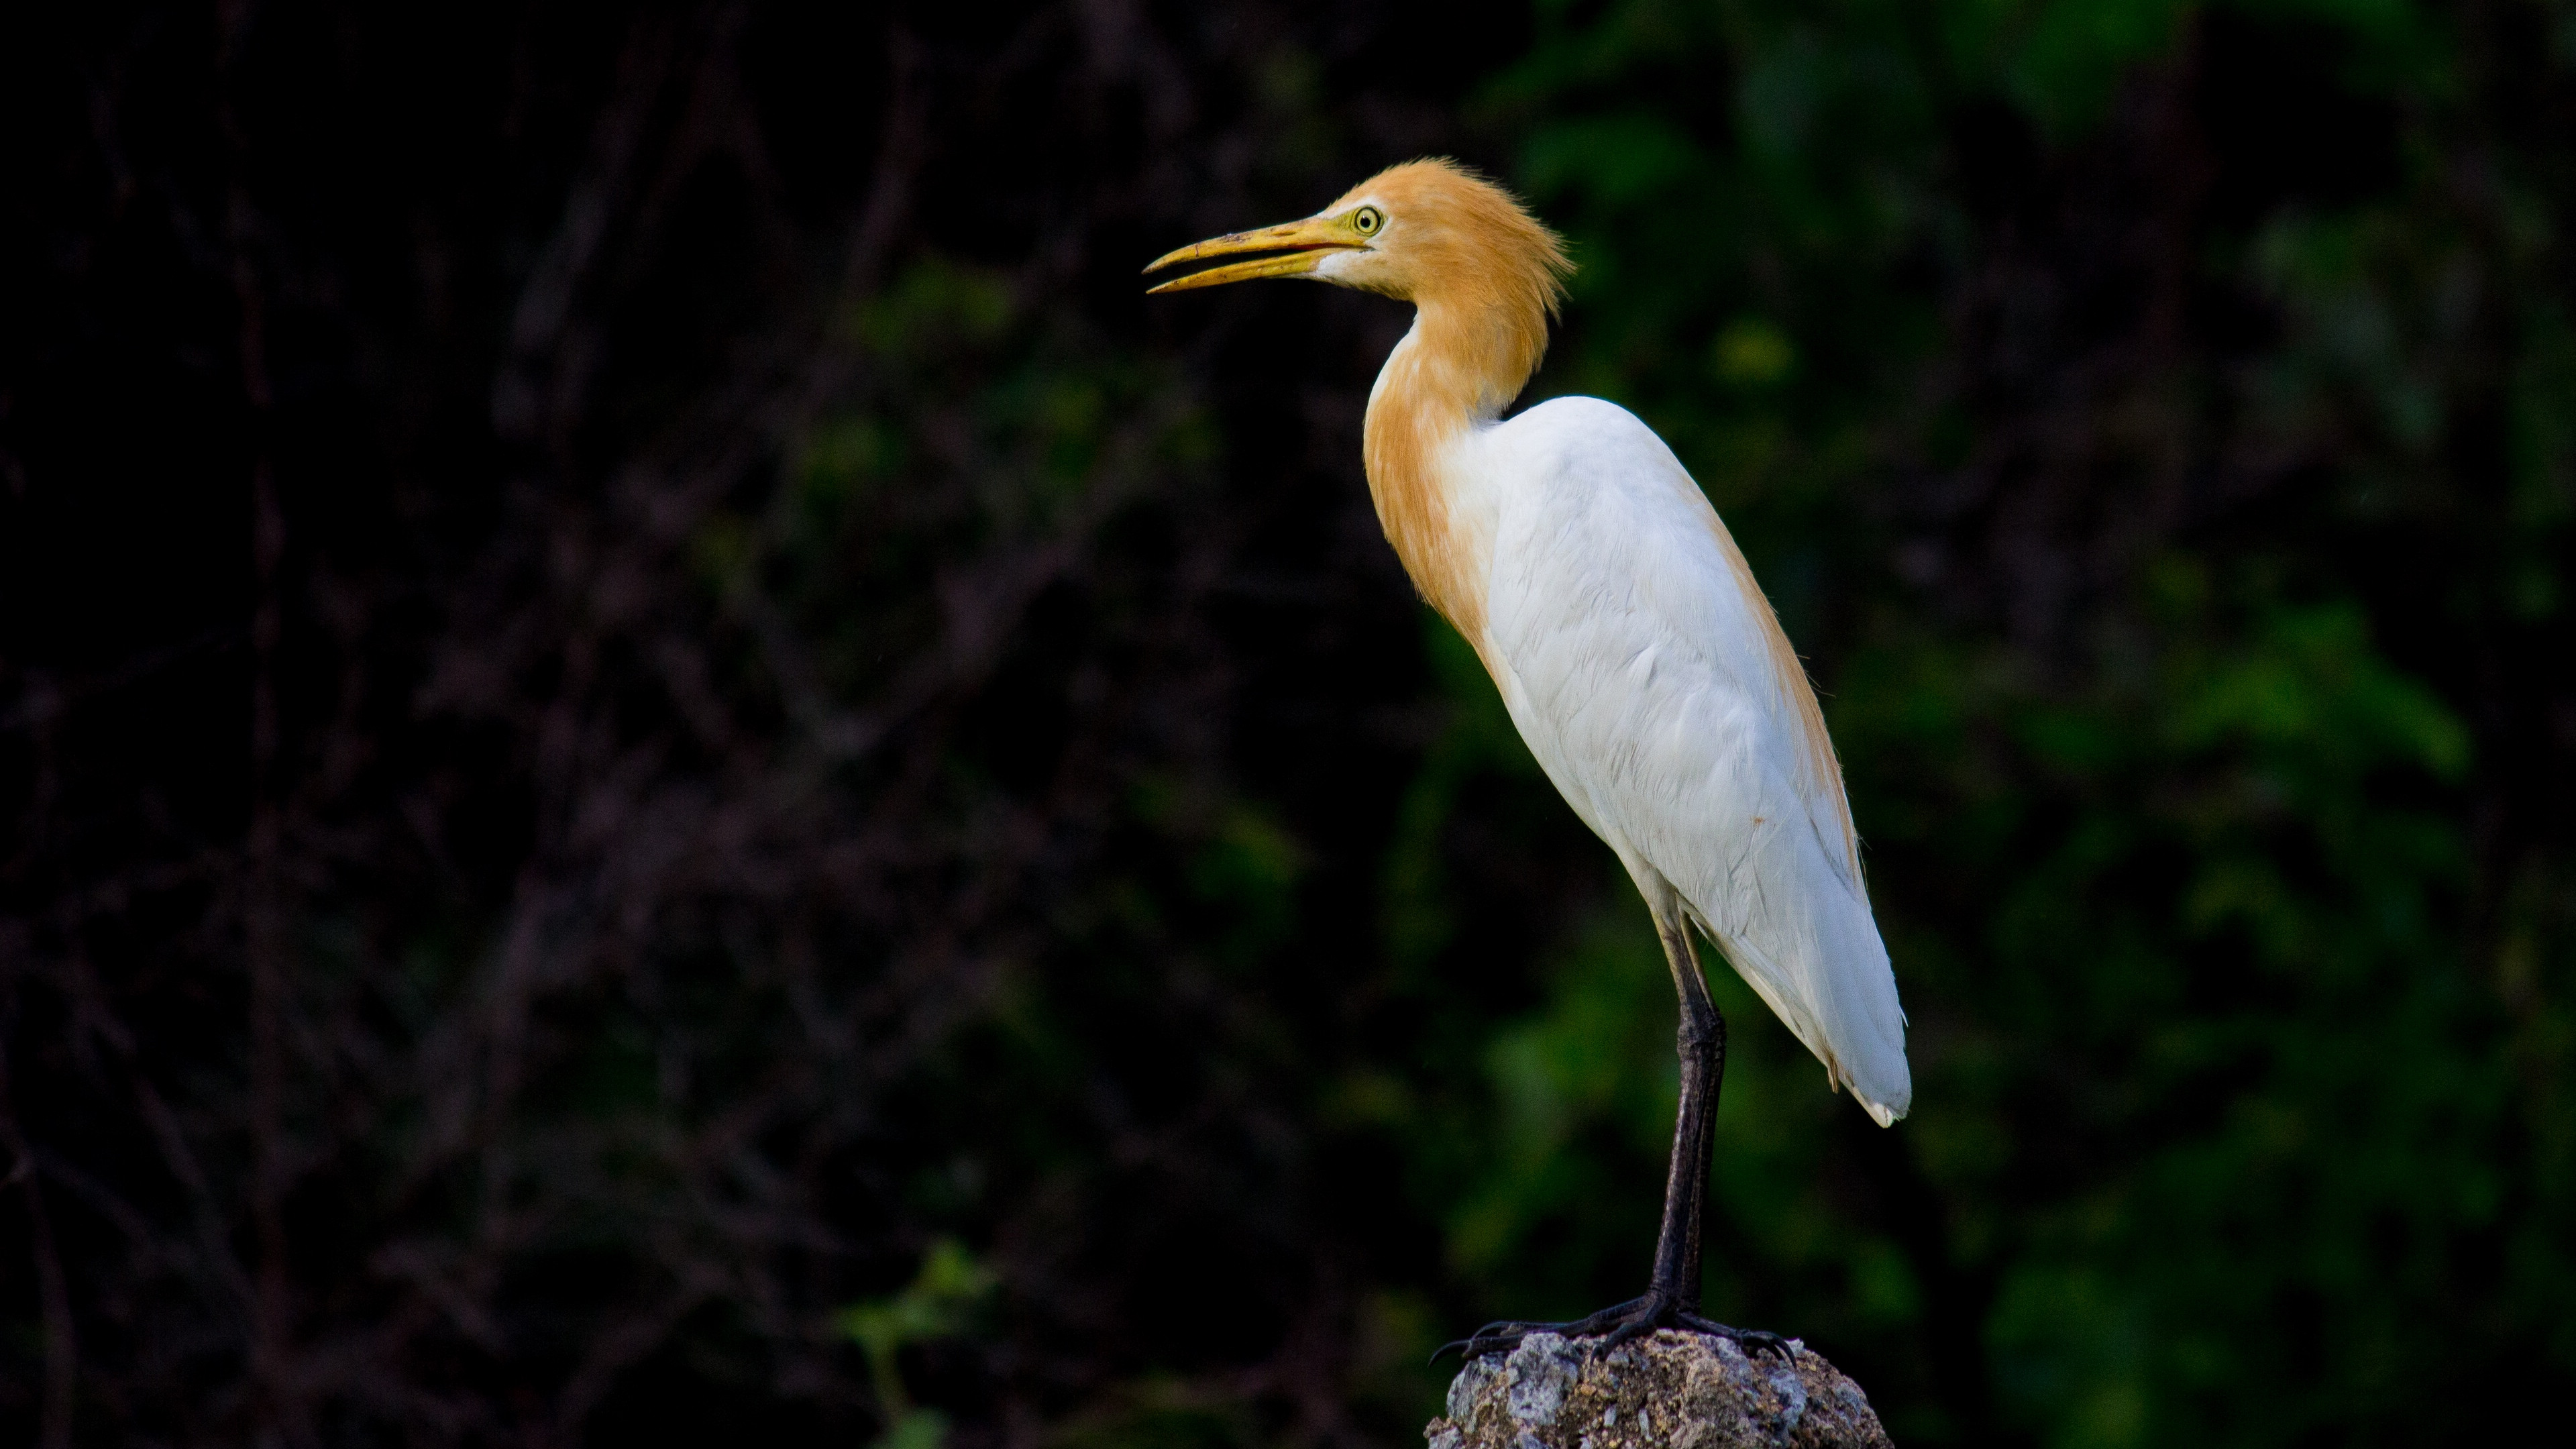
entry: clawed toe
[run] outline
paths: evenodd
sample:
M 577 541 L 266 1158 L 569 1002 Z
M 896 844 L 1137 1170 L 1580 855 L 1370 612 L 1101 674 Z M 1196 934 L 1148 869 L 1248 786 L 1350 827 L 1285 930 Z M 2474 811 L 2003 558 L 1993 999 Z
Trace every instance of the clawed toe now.
M 1556 1326 L 1507 1320 L 1497 1320 L 1482 1326 L 1465 1339 L 1448 1342 L 1436 1349 L 1428 1362 L 1435 1363 L 1453 1350 L 1461 1350 L 1465 1360 L 1470 1361 L 1490 1353 L 1504 1351 L 1516 1346 L 1528 1333 L 1555 1330 Z
M 1789 1341 L 1779 1334 L 1767 1331 L 1738 1329 L 1692 1314 L 1680 1315 L 1680 1326 L 1701 1333 L 1724 1338 L 1734 1343 L 1749 1355 L 1768 1353 L 1777 1355 L 1785 1359 L 1794 1356 Z
M 1469 1361 L 1494 1353 L 1510 1351 L 1532 1334 L 1551 1333 L 1572 1339 L 1599 1339 L 1605 1351 L 1615 1349 L 1667 1327 L 1725 1338 L 1749 1354 L 1773 1353 L 1787 1359 L 1792 1353 L 1787 1339 L 1768 1331 L 1735 1329 L 1685 1310 L 1676 1301 L 1651 1295 L 1602 1310 L 1577 1321 L 1554 1323 L 1501 1320 L 1480 1327 L 1471 1337 L 1445 1344 L 1432 1355 L 1434 1363 L 1454 1348 Z
M 1602 1336 L 1602 1346 L 1605 1352 L 1616 1349 L 1655 1331 L 1661 1326 L 1650 1317 L 1638 1316 L 1621 1323 Z

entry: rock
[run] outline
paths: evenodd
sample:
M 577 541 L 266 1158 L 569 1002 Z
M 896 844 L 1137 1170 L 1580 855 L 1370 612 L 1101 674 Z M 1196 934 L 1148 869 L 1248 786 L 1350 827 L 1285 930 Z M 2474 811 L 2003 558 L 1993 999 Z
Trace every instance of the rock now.
M 1533 1334 L 1510 1353 L 1473 1361 L 1452 1381 L 1445 1416 L 1425 1427 L 1429 1449 L 1781 1449 L 1893 1449 L 1862 1389 L 1794 1339 L 1787 1360 L 1769 1353 L 1753 1357 L 1723 1338 L 1665 1330 L 1604 1353 L 1597 1340 L 1569 1340 L 1553 1334 Z

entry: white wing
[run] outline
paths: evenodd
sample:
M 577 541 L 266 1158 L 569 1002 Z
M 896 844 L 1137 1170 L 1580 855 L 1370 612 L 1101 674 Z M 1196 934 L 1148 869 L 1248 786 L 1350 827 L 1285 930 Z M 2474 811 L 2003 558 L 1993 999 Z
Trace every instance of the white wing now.
M 1626 410 L 1592 398 L 1550 401 L 1482 433 L 1456 457 L 1493 508 L 1495 531 L 1486 605 L 1486 655 L 1515 722 L 1552 780 L 1586 822 L 1618 852 L 1652 902 L 1668 883 L 1742 976 L 1882 1125 L 1904 1115 L 1911 1101 L 1903 1017 L 1886 953 L 1868 906 L 1838 773 L 1806 678 L 1714 511 L 1662 440 Z

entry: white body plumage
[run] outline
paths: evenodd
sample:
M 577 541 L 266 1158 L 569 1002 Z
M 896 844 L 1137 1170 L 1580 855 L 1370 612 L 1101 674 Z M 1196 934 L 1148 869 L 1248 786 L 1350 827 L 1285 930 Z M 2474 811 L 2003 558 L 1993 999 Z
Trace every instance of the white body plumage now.
M 1785 677 L 1765 631 L 1775 628 L 1706 498 L 1662 440 L 1632 414 L 1604 400 L 1558 398 L 1501 422 L 1471 426 L 1434 455 L 1458 528 L 1484 545 L 1485 658 L 1520 734 L 1569 805 L 1617 854 L 1659 918 L 1682 912 L 1711 938 L 1743 978 L 1883 1126 L 1904 1115 L 1911 1100 L 1903 1011 L 1852 848 L 1849 817 L 1831 757 L 1809 750 L 1799 705 L 1805 679 Z

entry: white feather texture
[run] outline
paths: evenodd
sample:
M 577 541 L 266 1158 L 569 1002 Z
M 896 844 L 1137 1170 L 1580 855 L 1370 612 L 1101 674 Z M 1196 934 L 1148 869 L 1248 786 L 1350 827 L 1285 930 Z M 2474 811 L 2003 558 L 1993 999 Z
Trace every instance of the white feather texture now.
M 1849 815 L 1830 754 L 1810 748 L 1799 711 L 1811 688 L 1790 657 L 1770 647 L 1769 605 L 1753 590 L 1711 505 L 1663 441 L 1624 408 L 1592 398 L 1564 398 L 1452 435 L 1434 463 L 1466 536 L 1486 548 L 1484 655 L 1519 731 L 1569 804 L 1617 853 L 1659 915 L 1677 899 L 1753 989 L 1883 1126 L 1906 1114 L 1911 1097 L 1903 1011 L 1851 844 Z

